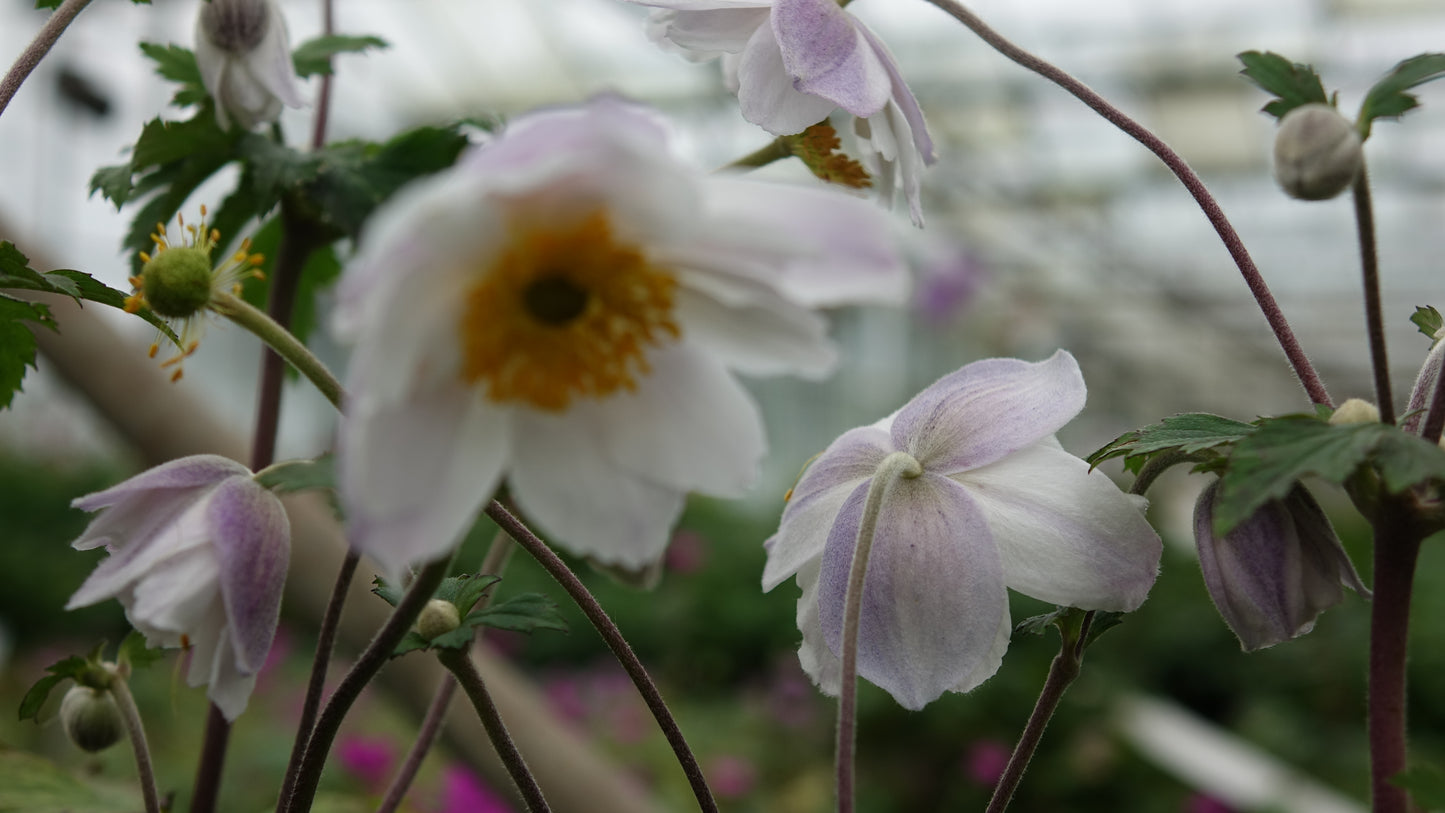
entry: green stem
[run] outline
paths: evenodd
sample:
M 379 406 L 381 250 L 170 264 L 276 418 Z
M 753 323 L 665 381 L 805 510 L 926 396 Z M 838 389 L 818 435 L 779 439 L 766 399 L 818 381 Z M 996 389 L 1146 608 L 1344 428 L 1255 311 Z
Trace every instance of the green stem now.
M 320 392 L 339 410 L 342 406 L 345 396 L 344 388 L 324 364 L 288 331 L 260 310 L 229 293 L 213 294 L 212 306 L 216 311 L 257 336 L 315 385 Z
M 1371 356 L 1376 398 L 1382 424 L 1394 424 L 1396 419 L 1394 410 L 1381 301 L 1378 259 L 1372 202 L 1367 171 L 1363 163 L 1352 188 L 1352 194 L 1360 249 L 1367 334 Z
M 726 165 L 721 169 L 743 169 L 758 168 L 793 156 L 790 137 L 786 136 L 779 136 L 763 147 Z
M 302 813 L 311 809 L 330 748 L 348 711 L 363 689 L 387 661 L 445 577 L 450 564 L 450 556 L 426 565 L 418 574 L 391 615 L 337 686 L 320 714 L 306 748 L 291 796 L 285 810 Z
M 92 0 L 65 0 L 50 16 L 30 44 L 21 54 L 0 82 L 0 114 L 2 114 L 23 83 L 43 59 L 76 16 L 89 4 Z
M 885 493 L 900 478 L 913 479 L 924 472 L 918 461 L 906 452 L 892 452 L 878 466 L 869 485 L 850 569 L 844 604 L 839 705 L 836 735 L 836 787 L 839 813 L 852 813 L 854 807 L 856 724 L 857 653 L 864 584 L 877 522 Z
M 531 813 L 547 813 L 550 809 L 526 763 L 509 734 L 486 688 L 483 679 L 466 651 L 451 649 L 442 649 L 438 651 L 438 659 L 455 677 L 470 699 L 500 758 L 521 794 Z
M 109 688 L 118 708 L 130 739 L 136 762 L 146 813 L 157 813 L 161 811 L 150 752 L 142 721 L 133 697 L 129 690 L 125 676 L 117 673 L 111 682 Z

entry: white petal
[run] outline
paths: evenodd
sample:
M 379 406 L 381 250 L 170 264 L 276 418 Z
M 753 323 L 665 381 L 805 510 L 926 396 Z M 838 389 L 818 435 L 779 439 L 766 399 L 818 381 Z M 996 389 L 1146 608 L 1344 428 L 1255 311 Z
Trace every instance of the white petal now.
M 339 451 L 340 485 L 348 520 L 348 536 L 353 548 L 375 559 L 388 579 L 398 580 L 406 567 L 437 559 L 455 546 L 497 486 L 510 456 L 510 410 L 490 403 L 478 389 L 458 387 L 416 394 L 414 399 L 390 408 L 355 401 L 342 421 Z
M 1106 475 L 1064 451 L 1051 437 L 991 465 L 953 476 L 978 503 L 998 544 L 1008 587 L 1047 602 L 1086 609 L 1129 611 L 1139 607 L 1156 578 L 1162 546 L 1158 536 L 1145 519 L 1135 498 L 1121 492 Z
M 737 7 L 702 11 L 672 10 L 655 12 L 650 19 L 649 34 L 655 40 L 662 39 L 701 58 L 710 58 L 722 53 L 737 53 L 742 51 L 749 39 L 759 26 L 766 24 L 770 13 L 768 8 Z
M 285 19 L 278 4 L 273 0 L 268 0 L 268 22 L 266 34 L 260 43 L 243 58 L 248 71 L 272 97 L 292 108 L 302 107 L 305 103 L 298 86 L 298 78 L 294 68 Z
M 760 26 L 749 41 L 738 64 L 738 95 L 741 111 L 745 119 L 776 135 L 784 135 L 798 133 L 827 117 L 836 106 L 833 101 L 798 91 L 793 84 L 793 78 L 784 67 L 783 56 L 771 26 Z
M 792 373 L 812 378 L 821 378 L 832 372 L 837 362 L 837 352 L 827 335 L 827 321 L 815 312 L 786 298 L 773 286 L 731 274 L 710 273 L 694 267 L 677 272 L 682 283 L 677 292 L 675 303 L 678 322 L 689 341 L 707 349 L 727 366 L 755 376 L 766 376 Z
M 191 502 L 183 511 L 171 517 L 165 525 L 155 529 L 146 537 L 117 551 L 101 562 L 67 603 L 67 609 L 87 606 L 120 594 L 162 562 L 192 549 L 210 546 L 210 534 L 205 518 L 206 505 L 209 491 L 204 496 Z
M 635 475 L 611 458 L 602 439 L 603 425 L 593 411 L 575 408 L 558 414 L 519 410 L 516 416 L 515 461 L 509 478 L 512 496 L 526 515 L 537 523 L 550 539 L 575 552 L 596 558 L 599 562 L 637 570 L 650 564 L 663 554 L 684 502 L 684 491 Z
M 698 491 L 718 497 L 741 497 L 754 482 L 767 447 L 761 416 L 751 397 L 717 359 L 685 342 L 654 350 L 647 358 L 652 370 L 633 392 L 623 391 L 585 406 L 596 409 L 602 443 L 609 456 L 635 475 L 685 491 Z
M 798 627 L 803 636 L 799 651 L 799 661 L 804 671 L 825 694 L 836 697 L 841 691 L 841 661 L 826 644 L 819 617 L 818 605 L 819 573 L 822 559 L 815 559 L 797 572 L 797 582 L 803 592 L 797 604 L 796 618 Z
M 792 86 L 799 91 L 826 99 L 856 116 L 870 116 L 882 109 L 892 90 L 890 74 L 872 45 L 859 31 L 860 24 L 834 0 L 776 0 L 770 21 L 787 72 L 793 79 Z
M 851 430 L 838 438 L 809 465 L 796 485 L 784 510 L 778 532 L 765 543 L 768 553 L 762 580 L 763 589 L 768 592 L 812 561 L 821 557 L 829 535 L 844 504 L 855 490 L 871 478 L 882 461 L 893 449 L 887 433 L 874 427 L 864 427 Z
M 181 633 L 191 633 L 217 600 L 219 566 L 213 551 L 206 545 L 171 557 L 152 568 L 138 578 L 133 591 L 134 598 L 126 615 L 133 620 L 142 620 L 151 627 Z

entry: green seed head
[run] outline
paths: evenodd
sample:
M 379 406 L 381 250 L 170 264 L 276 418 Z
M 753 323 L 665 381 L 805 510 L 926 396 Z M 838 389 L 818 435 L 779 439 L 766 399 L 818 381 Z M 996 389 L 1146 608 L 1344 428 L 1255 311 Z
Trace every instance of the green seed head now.
M 142 270 L 142 289 L 147 305 L 159 316 L 170 318 L 185 318 L 200 312 L 211 299 L 212 269 L 209 254 L 206 250 L 196 247 L 173 247 L 159 252 L 146 263 Z

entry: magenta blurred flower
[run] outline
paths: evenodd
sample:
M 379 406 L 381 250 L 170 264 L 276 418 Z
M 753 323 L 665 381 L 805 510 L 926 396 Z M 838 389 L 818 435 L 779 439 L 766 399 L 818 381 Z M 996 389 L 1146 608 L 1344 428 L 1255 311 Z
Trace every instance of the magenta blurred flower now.
M 336 758 L 344 770 L 362 783 L 369 793 L 381 793 L 387 787 L 400 750 L 389 737 L 357 735 L 344 738 L 336 747 Z
M 1236 813 L 1235 809 L 1214 797 L 1204 794 L 1194 794 L 1189 797 L 1182 809 L 1182 813 Z
M 468 768 L 455 764 L 447 767 L 444 773 L 442 784 L 441 804 L 436 813 L 512 813 L 512 809 L 505 800 L 488 786 Z
M 974 783 L 985 788 L 994 788 L 1002 776 L 1011 755 L 1010 748 L 999 740 L 976 740 L 969 745 L 963 760 L 964 773 Z
M 705 770 L 708 782 L 714 792 L 721 798 L 734 799 L 745 796 L 753 791 L 757 784 L 757 768 L 752 761 L 743 756 L 726 754 L 711 758 Z
M 944 325 L 954 319 L 973 299 L 986 276 L 985 268 L 972 254 L 956 244 L 935 242 L 928 245 L 919 260 L 912 308 L 927 322 L 934 325 Z
M 682 574 L 694 573 L 702 569 L 707 561 L 706 540 L 699 533 L 684 529 L 675 532 L 664 557 L 664 565 L 670 571 Z

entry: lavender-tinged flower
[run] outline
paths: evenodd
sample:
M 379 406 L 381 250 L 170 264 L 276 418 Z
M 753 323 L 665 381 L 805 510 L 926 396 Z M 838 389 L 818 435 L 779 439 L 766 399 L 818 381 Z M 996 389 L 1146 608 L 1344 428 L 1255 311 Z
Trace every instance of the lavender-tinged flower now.
M 277 497 L 256 483 L 247 467 L 218 455 L 196 455 L 162 464 L 111 488 L 76 499 L 72 505 L 86 511 L 103 510 L 72 545 L 81 551 L 103 546 L 110 553 L 69 600 L 67 610 L 114 598 L 121 602 L 132 625 L 145 635 L 149 646 L 191 647 L 188 681 L 192 687 L 207 683 L 209 696 L 229 721 L 235 719 L 245 708 L 276 631 L 281 598 L 289 557 L 289 523 Z
M 382 212 L 342 281 L 336 331 L 355 346 L 339 447 L 340 484 L 353 546 L 374 558 L 391 577 L 452 548 L 504 477 L 514 500 L 555 541 L 606 564 L 638 570 L 660 559 L 688 491 L 738 496 L 751 484 L 766 445 L 757 407 L 731 373 L 825 375 L 836 361 L 823 319 L 812 306 L 847 301 L 903 301 L 907 275 L 889 237 L 886 218 L 864 202 L 826 190 L 704 175 L 671 157 L 667 130 L 652 111 L 606 96 L 581 107 L 556 109 L 515 118 L 501 136 L 465 156 L 452 170 L 410 187 Z
M 841 108 L 855 117 L 855 131 L 885 202 L 891 204 L 899 191 L 907 199 L 914 224 L 922 225 L 921 178 L 924 165 L 935 161 L 935 150 L 917 102 L 904 80 L 893 57 L 881 40 L 834 0 L 628 0 L 656 8 L 649 20 L 649 36 L 700 61 L 722 56 L 725 77 L 738 96 L 744 118 L 777 136 L 799 133 Z
M 1369 596 L 1321 507 L 1303 487 L 1298 486 L 1282 500 L 1270 501 L 1222 538 L 1214 532 L 1214 515 L 1219 485 L 1217 481 L 1204 490 L 1196 503 L 1194 523 L 1202 575 L 1213 602 L 1246 652 L 1266 647 L 1309 633 L 1320 613 L 1343 600 L 1343 586 Z
M 210 0 L 202 3 L 195 31 L 195 56 L 205 89 L 214 98 L 218 123 L 222 129 L 229 129 L 232 118 L 244 129 L 249 130 L 259 123 L 276 121 L 283 105 L 295 108 L 304 106 L 292 58 L 285 21 L 275 0 Z
M 1425 419 L 1438 385 L 1438 380 L 1445 362 L 1445 328 L 1435 332 L 1433 344 L 1416 378 L 1405 412 L 1406 416 L 1401 420 L 1400 427 L 1406 431 L 1415 434 L 1422 434 Z M 1440 442 L 1445 446 L 1445 437 Z
M 816 459 L 796 486 L 777 533 L 770 539 L 762 586 L 768 591 L 793 574 L 804 592 L 798 606 L 802 666 L 828 694 L 838 693 L 845 591 L 866 497 L 881 461 L 900 451 L 917 460 L 922 474 L 893 481 L 880 507 L 863 594 L 858 649 L 858 674 L 890 692 L 905 707 L 918 710 L 947 691 L 969 691 L 996 672 L 1008 643 L 1010 624 L 1006 587 L 1052 603 L 1089 609 L 1130 611 L 1140 605 L 1155 580 L 1162 544 L 1140 511 L 1142 499 L 1123 494 L 1109 478 L 1063 450 L 1053 434 L 1082 410 L 1087 392 L 1074 357 L 1062 351 L 1042 363 L 996 358 L 972 363 L 936 382 L 887 419 L 843 434 Z

